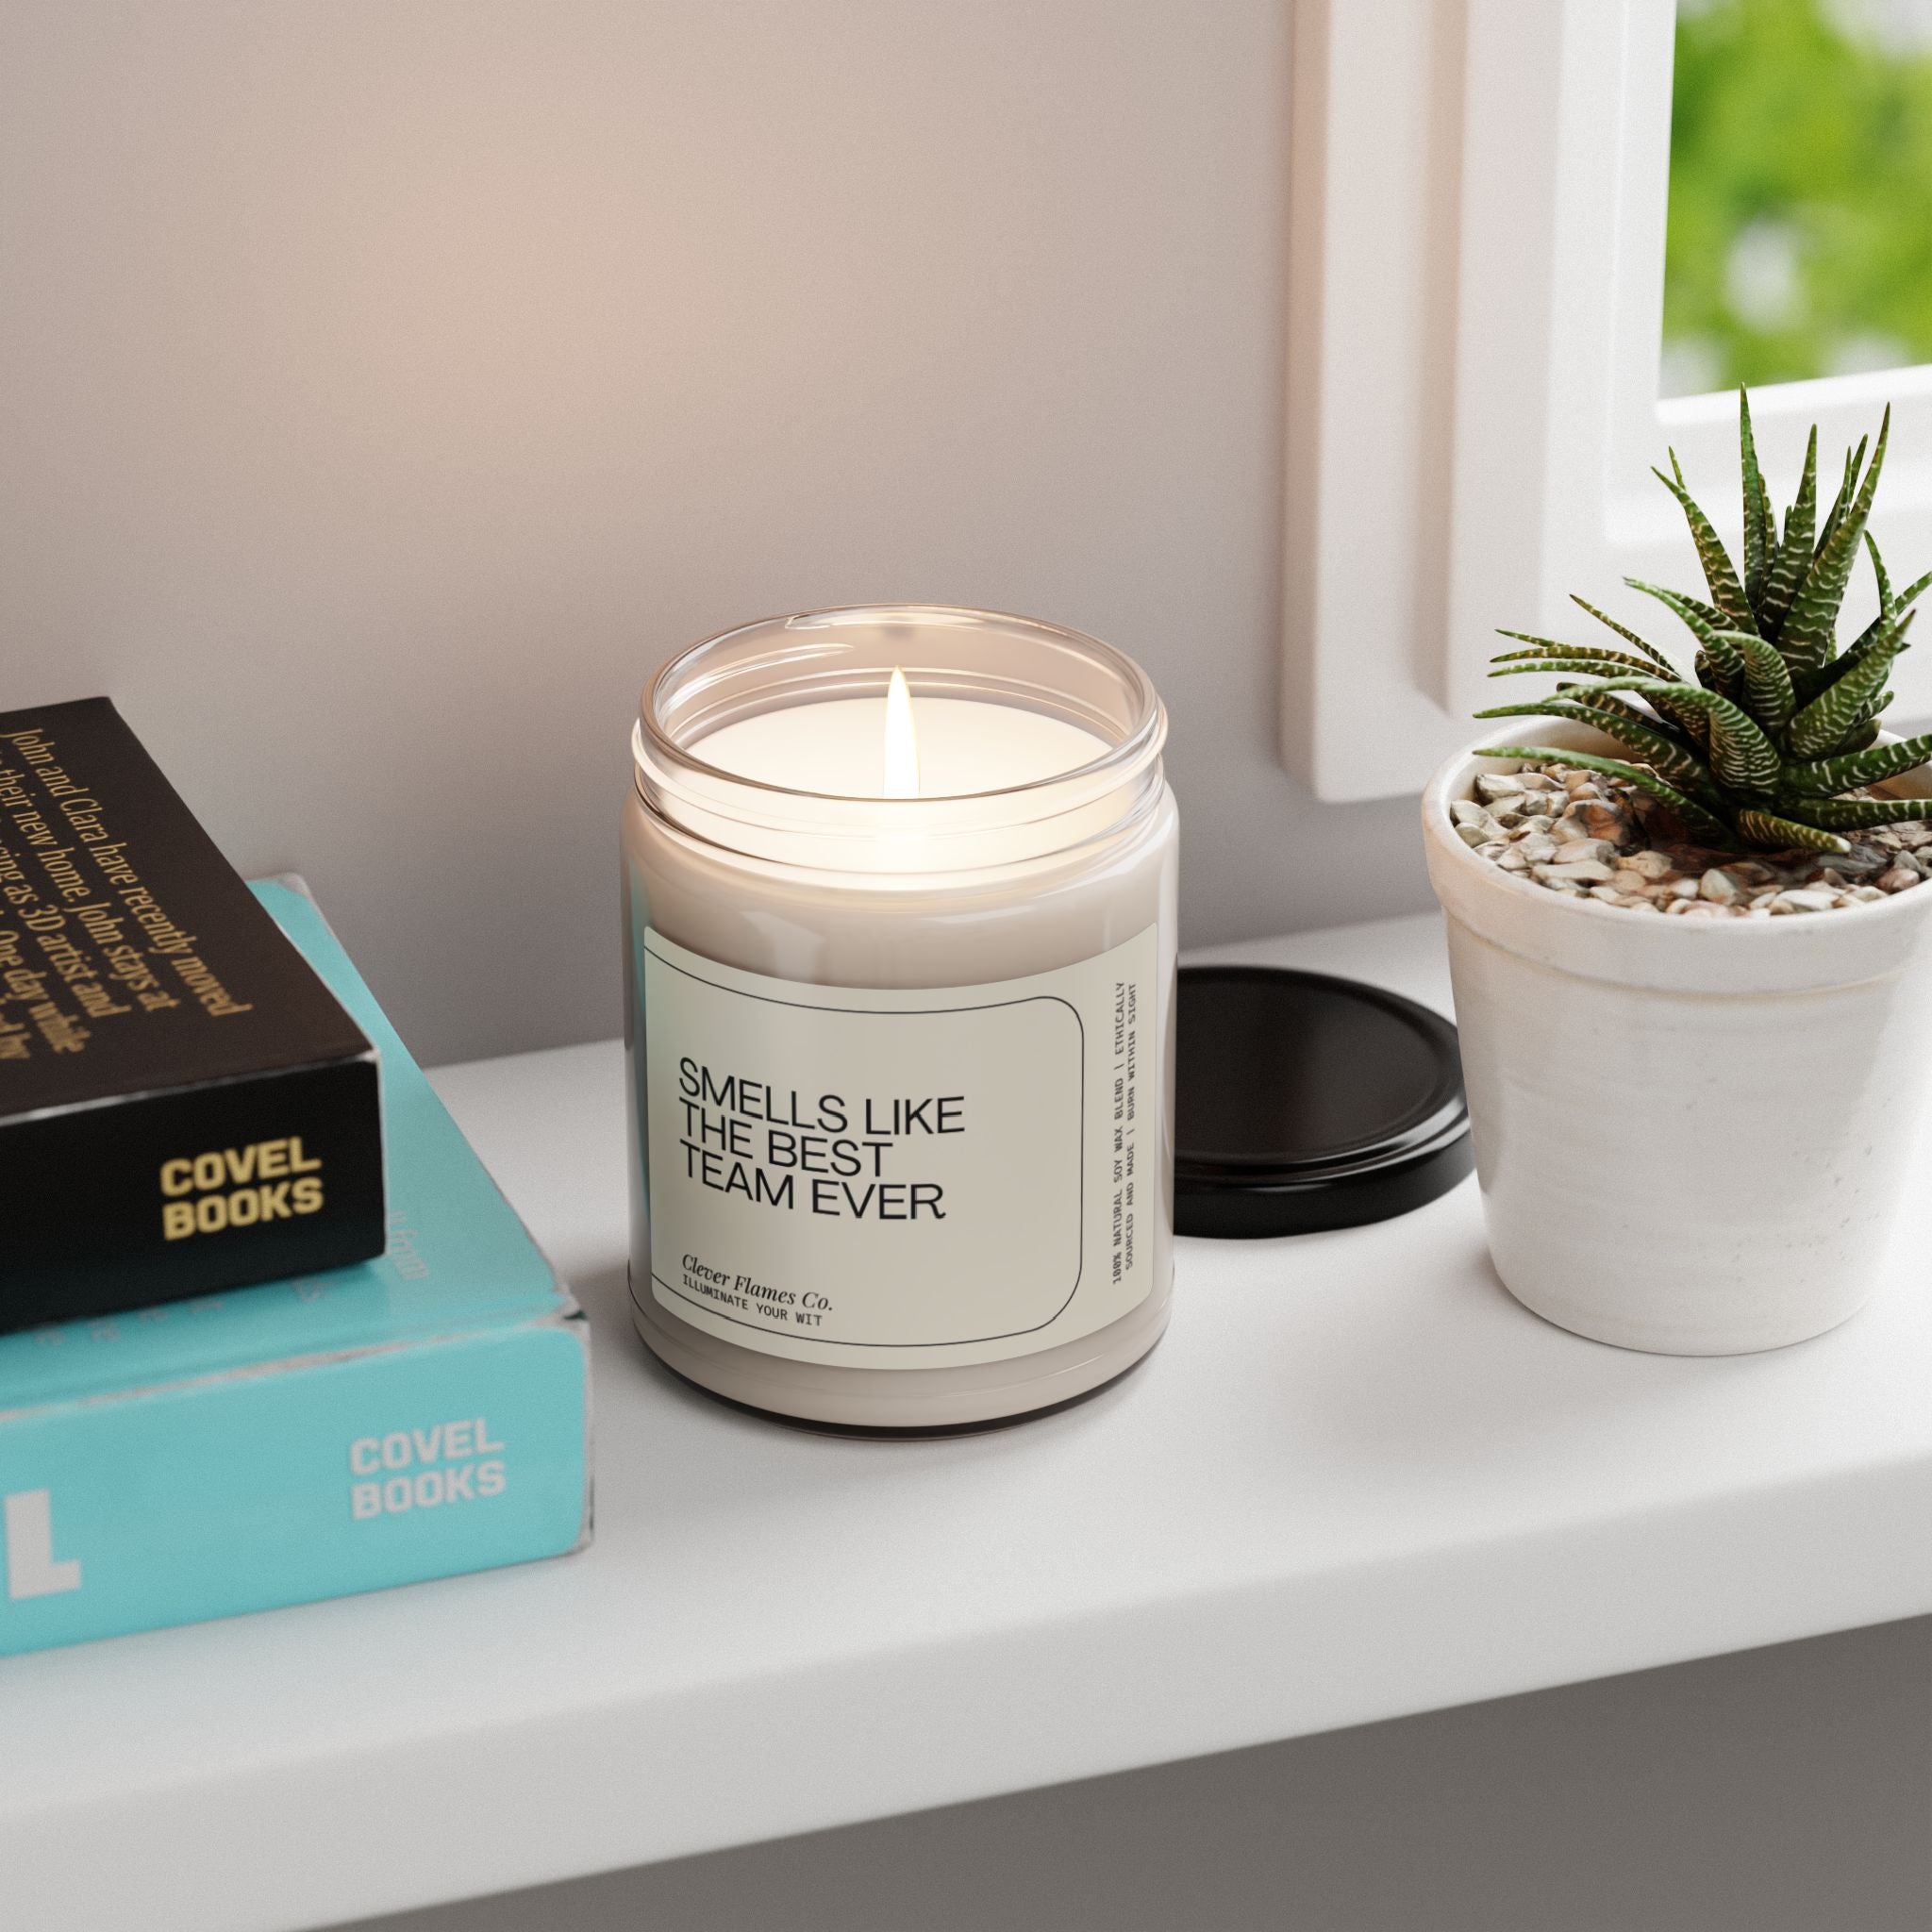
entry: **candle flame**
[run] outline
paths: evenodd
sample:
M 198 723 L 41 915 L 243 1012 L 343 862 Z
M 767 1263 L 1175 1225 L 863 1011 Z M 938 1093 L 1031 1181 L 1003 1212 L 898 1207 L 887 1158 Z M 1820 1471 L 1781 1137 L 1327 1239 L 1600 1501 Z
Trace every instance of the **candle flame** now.
M 884 779 L 882 795 L 888 798 L 916 798 L 921 795 L 917 741 L 908 685 L 901 668 L 893 668 L 886 700 L 884 726 Z

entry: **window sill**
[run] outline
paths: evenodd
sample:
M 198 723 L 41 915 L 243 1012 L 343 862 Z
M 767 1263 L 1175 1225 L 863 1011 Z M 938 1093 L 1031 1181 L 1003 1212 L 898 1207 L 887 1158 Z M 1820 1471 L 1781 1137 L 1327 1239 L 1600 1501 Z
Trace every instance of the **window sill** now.
M 620 1048 L 611 1043 L 446 1069 L 437 1084 L 559 1267 L 579 1285 L 596 1329 L 597 1538 L 586 1555 L 546 1564 L 8 1661 L 0 1830 L 9 1923 L 118 1929 L 138 1898 L 143 1925 L 206 1932 L 314 1924 L 542 1882 L 1854 1626 L 1932 1610 L 1932 1309 L 1908 1234 L 1886 1294 L 1834 1335 L 1770 1357 L 1691 1360 L 1633 1356 L 1567 1336 L 1517 1307 L 1490 1274 L 1473 1182 L 1412 1216 L 1366 1230 L 1243 1245 L 1183 1242 L 1174 1326 L 1147 1364 L 1091 1404 L 1030 1426 L 951 1441 L 882 1445 L 800 1435 L 716 1407 L 649 1368 L 625 1314 L 625 1164 Z M 1440 924 L 1431 917 L 1221 951 L 1362 975 L 1446 1007 Z

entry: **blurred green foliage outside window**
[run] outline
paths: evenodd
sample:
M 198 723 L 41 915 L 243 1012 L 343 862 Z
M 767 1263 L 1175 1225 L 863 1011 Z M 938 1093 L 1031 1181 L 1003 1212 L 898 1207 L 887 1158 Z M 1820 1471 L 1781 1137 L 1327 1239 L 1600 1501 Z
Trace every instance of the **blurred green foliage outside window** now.
M 1679 0 L 1675 55 L 1661 391 L 1666 396 L 1932 361 L 1932 0 Z

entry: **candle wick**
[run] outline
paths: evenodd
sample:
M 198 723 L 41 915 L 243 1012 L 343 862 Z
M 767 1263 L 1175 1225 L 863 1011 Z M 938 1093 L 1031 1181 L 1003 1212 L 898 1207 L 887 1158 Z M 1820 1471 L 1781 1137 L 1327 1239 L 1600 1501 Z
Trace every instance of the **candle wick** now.
M 884 729 L 884 776 L 882 795 L 888 798 L 918 798 L 921 792 L 917 741 L 909 689 L 902 668 L 894 666 L 886 699 Z

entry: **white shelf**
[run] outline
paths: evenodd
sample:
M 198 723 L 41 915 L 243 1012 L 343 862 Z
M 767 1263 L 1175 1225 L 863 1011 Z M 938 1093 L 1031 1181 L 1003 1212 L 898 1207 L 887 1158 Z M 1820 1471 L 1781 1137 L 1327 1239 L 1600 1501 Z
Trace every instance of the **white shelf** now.
M 1474 1182 L 1414 1215 L 1367 1230 L 1255 1244 L 1182 1243 L 1173 1329 L 1144 1367 L 1089 1405 L 1012 1431 L 934 1443 L 865 1443 L 794 1433 L 711 1406 L 649 1368 L 625 1317 L 625 1164 L 619 1048 L 607 1044 L 448 1069 L 437 1082 L 507 1190 L 589 1304 L 596 1329 L 597 1540 L 587 1554 L 550 1564 L 15 1659 L 0 1666 L 0 1923 L 42 1932 L 297 1927 L 541 1882 L 1932 1610 L 1932 1356 L 1920 1215 L 1883 1298 L 1836 1335 L 1770 1357 L 1698 1360 L 1633 1356 L 1570 1337 L 1520 1310 L 1488 1271 Z M 1425 918 L 1225 951 L 1354 973 L 1446 1006 L 1438 924 Z M 1606 1173 L 1674 1213 L 1695 1212 L 1633 1147 L 1603 1147 Z M 1655 1220 L 1635 1210 L 1604 1230 L 1641 1268 Z

